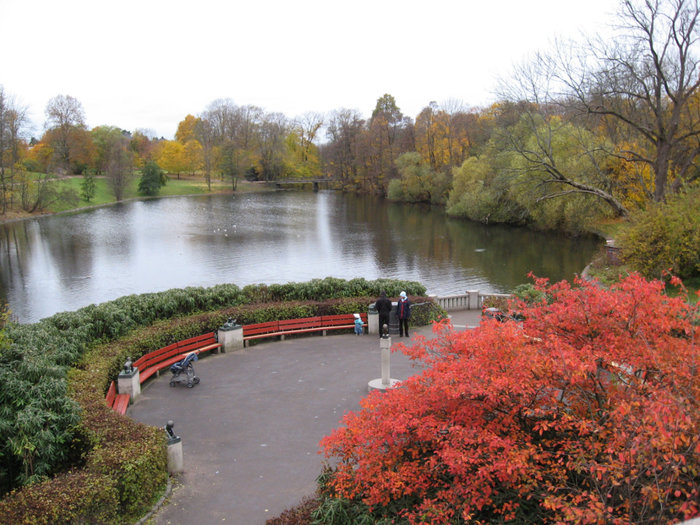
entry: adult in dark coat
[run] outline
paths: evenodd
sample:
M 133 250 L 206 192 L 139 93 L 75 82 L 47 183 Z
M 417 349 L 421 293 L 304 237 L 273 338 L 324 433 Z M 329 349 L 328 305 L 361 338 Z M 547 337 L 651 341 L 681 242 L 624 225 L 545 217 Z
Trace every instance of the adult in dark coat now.
M 397 311 L 399 320 L 399 333 L 402 338 L 404 335 L 407 337 L 409 336 L 408 329 L 408 322 L 410 317 L 411 311 L 411 303 L 404 291 L 400 292 L 400 296 L 397 307 Z
M 392 308 L 392 301 L 386 297 L 386 293 L 382 291 L 379 299 L 375 303 L 375 307 L 378 313 L 379 331 L 379 336 L 381 337 L 384 325 L 386 324 L 388 328 L 390 321 L 390 315 Z

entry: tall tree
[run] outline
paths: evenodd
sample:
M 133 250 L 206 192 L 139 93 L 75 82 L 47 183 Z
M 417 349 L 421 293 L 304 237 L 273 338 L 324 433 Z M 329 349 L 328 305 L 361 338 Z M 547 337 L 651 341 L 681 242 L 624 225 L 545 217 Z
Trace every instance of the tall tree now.
M 591 115 L 599 116 L 628 133 L 628 143 L 641 146 L 623 151 L 624 158 L 650 166 L 654 174 L 654 199 L 661 202 L 669 188 L 698 177 L 698 171 L 694 167 L 700 148 L 700 105 L 697 100 L 700 83 L 700 66 L 697 48 L 699 32 L 698 22 L 700 7 L 697 0 L 623 0 L 621 4 L 619 24 L 620 32 L 614 37 L 590 42 L 582 49 L 562 50 L 551 65 L 566 88 L 565 95 L 577 103 L 577 108 Z
M 503 107 L 507 114 L 502 120 L 506 125 L 517 119 L 517 123 L 498 128 L 495 132 L 499 150 L 513 152 L 520 160 L 511 164 L 512 176 L 522 182 L 527 176 L 531 177 L 537 192 L 535 202 L 556 199 L 563 199 L 580 195 L 591 195 L 605 202 L 616 216 L 624 216 L 629 212 L 614 193 L 606 166 L 600 160 L 601 152 L 612 150 L 603 137 L 578 126 L 573 125 L 567 120 L 566 107 L 562 107 L 562 96 L 556 89 L 555 72 L 546 61 L 537 60 L 518 67 L 501 94 L 511 102 Z M 587 169 L 582 171 L 579 164 L 571 164 L 569 156 L 561 155 L 562 151 L 575 152 L 576 158 L 586 163 Z
M 370 189 L 385 194 L 390 179 L 397 175 L 395 160 L 401 152 L 397 149 L 396 144 L 404 123 L 404 118 L 393 96 L 385 93 L 377 102 L 368 125 L 368 177 L 366 181 Z
M 46 127 L 54 133 L 49 134 L 55 157 L 55 167 L 61 171 L 72 171 L 71 164 L 75 157 L 75 152 L 79 145 L 81 134 L 76 132 L 85 131 L 85 114 L 81 103 L 74 97 L 67 95 L 59 95 L 48 101 L 45 113 L 47 118 Z
M 13 187 L 16 171 L 16 166 L 20 159 L 22 136 L 27 124 L 26 109 L 17 105 L 10 96 L 6 95 L 2 86 L 0 86 L 0 213 L 5 214 L 13 201 Z
M 184 144 L 191 140 L 196 139 L 196 128 L 198 124 L 200 119 L 188 114 L 183 121 L 178 124 L 178 128 L 175 134 L 175 139 L 181 143 Z
M 328 143 L 324 145 L 321 151 L 324 170 L 332 178 L 346 185 L 356 184 L 359 180 L 361 169 L 360 148 L 365 122 L 357 110 L 341 109 L 332 112 L 329 117 L 326 132 Z
M 195 130 L 195 136 L 202 147 L 201 154 L 202 166 L 204 170 L 205 179 L 207 183 L 208 190 L 211 190 L 211 174 L 215 164 L 216 140 L 215 130 L 211 121 L 206 118 L 199 118 Z
M 129 139 L 122 135 L 111 144 L 105 174 L 109 185 L 116 201 L 122 201 L 125 191 L 133 172 L 133 154 L 129 147 Z

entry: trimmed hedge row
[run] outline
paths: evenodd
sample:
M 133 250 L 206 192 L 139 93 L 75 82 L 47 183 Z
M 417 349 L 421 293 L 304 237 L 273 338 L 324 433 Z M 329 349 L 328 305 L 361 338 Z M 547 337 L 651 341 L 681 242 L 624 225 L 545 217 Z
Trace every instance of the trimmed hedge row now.
M 0 453 L 11 460 L 0 474 L 5 487 L 13 474 L 20 480 L 35 482 L 61 467 L 80 464 L 84 467 L 15 492 L 0 502 L 0 514 L 7 523 L 120 523 L 141 515 L 166 484 L 165 432 L 117 415 L 106 406 L 104 398 L 109 382 L 117 375 L 127 355 L 137 359 L 142 354 L 170 343 L 217 329 L 230 316 L 244 324 L 317 315 L 364 311 L 382 289 L 392 296 L 405 289 L 411 295 L 423 295 L 426 289 L 418 283 L 381 280 L 371 282 L 360 279 L 348 281 L 329 278 L 300 284 L 247 287 L 242 291 L 233 285 L 222 285 L 207 289 L 192 288 L 125 298 L 69 313 L 58 314 L 33 325 L 12 325 L 7 333 L 13 344 L 0 352 L 0 381 L 8 380 L 13 388 L 0 392 L 0 433 L 8 437 L 0 443 Z M 347 294 L 343 283 L 355 292 L 366 292 L 363 296 L 346 299 L 303 301 L 298 299 L 314 291 L 320 299 Z M 424 308 L 426 317 L 434 319 L 445 313 L 430 302 L 428 307 L 414 310 L 418 316 Z M 171 312 L 187 313 L 201 308 L 216 310 L 209 313 L 169 319 Z M 87 496 L 94 487 L 101 487 L 101 503 L 94 508 Z M 274 304 L 246 304 L 262 299 L 281 297 L 287 301 Z M 66 503 L 66 485 L 79 487 L 69 492 L 82 500 Z M 40 463 L 37 459 L 45 461 L 43 467 L 30 472 L 24 462 Z M 34 443 L 49 447 L 49 452 L 39 450 Z M 23 455 L 22 443 L 26 444 L 27 455 Z M 223 298 L 217 306 L 217 293 Z M 35 419 L 25 417 L 28 410 Z M 36 497 L 41 504 L 31 503 Z

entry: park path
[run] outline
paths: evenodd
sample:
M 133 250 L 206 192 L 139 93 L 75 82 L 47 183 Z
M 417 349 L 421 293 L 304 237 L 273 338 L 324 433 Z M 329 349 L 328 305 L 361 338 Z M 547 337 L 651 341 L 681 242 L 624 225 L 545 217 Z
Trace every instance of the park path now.
M 261 525 L 314 492 L 324 458 L 318 452 L 320 440 L 338 426 L 343 415 L 358 408 L 360 399 L 367 394 L 367 382 L 381 376 L 379 339 L 375 336 L 337 335 L 315 336 L 262 343 L 242 351 L 205 357 L 194 364 L 201 383 L 191 389 L 180 386 L 170 388 L 168 373 L 147 383 L 140 398 L 128 411 L 128 416 L 150 425 L 163 427 L 168 420 L 174 420 L 174 432 L 182 438 L 185 470 L 175 481 L 171 497 L 152 519 L 155 525 L 211 525 L 216 524 Z M 393 353 L 391 359 L 391 377 L 402 380 L 418 372 L 403 354 Z M 453 323 L 458 330 L 479 324 L 479 311 L 453 312 Z M 431 327 L 422 327 L 413 333 L 431 336 Z M 409 341 L 405 338 L 393 336 L 392 343 Z

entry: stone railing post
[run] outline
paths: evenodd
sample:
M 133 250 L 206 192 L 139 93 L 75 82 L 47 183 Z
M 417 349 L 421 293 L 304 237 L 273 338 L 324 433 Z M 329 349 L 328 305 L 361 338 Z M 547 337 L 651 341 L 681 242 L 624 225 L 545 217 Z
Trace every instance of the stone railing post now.
M 140 376 L 138 368 L 133 367 L 131 358 L 129 356 L 124 365 L 123 370 L 119 373 L 117 381 L 117 387 L 119 394 L 129 394 L 131 404 L 139 397 L 141 392 L 140 383 Z
M 479 290 L 468 290 L 467 293 L 469 297 L 468 304 L 468 310 L 476 310 L 480 309 L 479 298 Z

